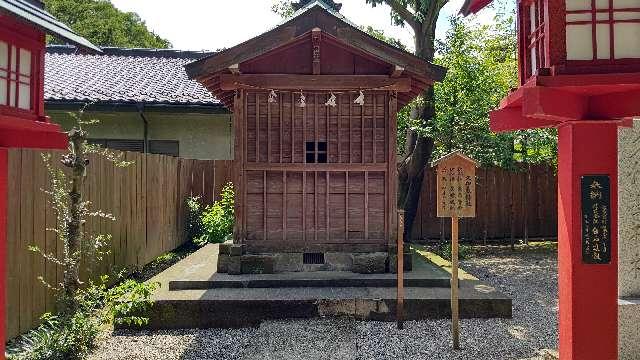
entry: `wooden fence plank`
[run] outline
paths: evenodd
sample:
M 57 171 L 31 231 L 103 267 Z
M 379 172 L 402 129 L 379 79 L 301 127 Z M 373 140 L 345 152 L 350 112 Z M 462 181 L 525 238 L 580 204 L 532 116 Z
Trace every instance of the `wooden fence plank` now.
M 555 237 L 557 229 L 557 182 L 554 169 L 542 165 L 532 167 L 531 181 L 524 170 L 513 172 L 496 168 L 481 168 L 477 170 L 477 213 L 474 219 L 461 219 L 460 228 L 460 236 L 463 241 L 478 241 L 482 242 L 486 239 L 499 239 L 507 245 L 511 240 L 512 228 L 515 238 L 520 239 L 524 234 L 524 225 L 528 227 L 529 237 Z M 425 173 L 421 197 L 412 232 L 412 238 L 417 241 L 437 241 L 450 238 L 450 230 L 448 226 L 442 226 L 442 220 L 436 217 L 435 200 L 435 172 L 430 169 Z M 525 185 L 531 187 L 525 197 L 522 190 Z

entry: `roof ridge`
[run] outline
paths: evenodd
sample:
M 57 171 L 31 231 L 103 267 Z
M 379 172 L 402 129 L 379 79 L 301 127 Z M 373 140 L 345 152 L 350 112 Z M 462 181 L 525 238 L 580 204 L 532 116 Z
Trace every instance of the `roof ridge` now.
M 203 50 L 199 51 L 191 50 L 167 49 L 151 48 L 135 48 L 113 47 L 102 47 L 103 52 L 97 56 L 122 56 L 139 57 L 168 58 L 191 59 L 194 60 L 209 56 L 216 53 L 216 51 L 209 51 Z M 50 54 L 84 55 L 86 55 L 75 46 L 71 45 L 47 45 L 46 51 Z

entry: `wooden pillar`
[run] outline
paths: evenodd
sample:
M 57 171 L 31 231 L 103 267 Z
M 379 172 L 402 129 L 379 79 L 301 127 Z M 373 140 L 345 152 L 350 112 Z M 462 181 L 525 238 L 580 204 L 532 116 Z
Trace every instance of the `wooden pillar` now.
M 234 111 L 233 115 L 234 133 L 234 151 L 233 174 L 233 180 L 235 196 L 236 200 L 235 205 L 234 243 L 242 244 L 244 240 L 244 203 L 245 199 L 244 194 L 245 189 L 244 184 L 244 157 L 245 153 L 244 146 L 245 141 L 244 137 L 245 121 L 244 115 L 245 103 L 244 90 L 238 90 L 234 99 Z
M 618 341 L 617 321 L 618 317 L 617 290 L 618 277 L 617 216 L 617 124 L 580 123 L 562 125 L 559 130 L 558 165 L 558 217 L 559 309 L 559 346 L 560 358 L 564 360 L 614 360 L 618 358 Z M 583 216 L 581 206 L 581 179 L 583 175 L 609 175 L 610 181 L 610 262 L 603 264 L 591 264 L 583 262 L 582 241 Z

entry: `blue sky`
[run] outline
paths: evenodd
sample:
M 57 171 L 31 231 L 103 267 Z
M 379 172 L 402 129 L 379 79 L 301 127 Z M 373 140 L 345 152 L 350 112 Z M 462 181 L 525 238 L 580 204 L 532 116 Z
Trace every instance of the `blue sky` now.
M 271 12 L 272 0 L 150 0 L 111 0 L 114 5 L 121 10 L 137 12 L 151 30 L 170 41 L 176 49 L 187 50 L 213 50 L 233 46 L 260 34 L 280 22 L 279 16 Z M 336 0 L 343 3 L 342 13 L 355 23 L 361 25 L 369 25 L 384 31 L 386 35 L 398 38 L 410 48 L 414 48 L 411 29 L 392 25 L 389 14 L 390 10 L 386 5 L 374 8 L 365 4 L 365 0 Z M 448 26 L 448 17 L 457 14 L 463 0 L 451 0 L 444 8 L 438 22 L 438 37 L 442 37 Z M 487 23 L 493 18 L 493 11 L 489 9 L 474 17 L 473 21 Z

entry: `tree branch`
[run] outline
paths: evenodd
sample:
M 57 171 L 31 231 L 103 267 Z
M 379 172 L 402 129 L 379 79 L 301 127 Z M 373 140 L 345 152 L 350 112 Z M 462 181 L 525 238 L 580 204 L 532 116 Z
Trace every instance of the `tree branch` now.
M 400 18 L 404 21 L 416 31 L 420 30 L 419 29 L 419 25 L 415 19 L 415 15 L 404 5 L 403 5 L 397 0 L 383 0 L 389 6 L 390 6 L 393 11 L 398 14 Z

